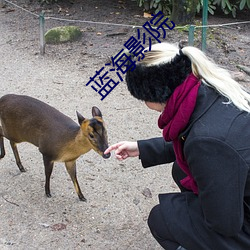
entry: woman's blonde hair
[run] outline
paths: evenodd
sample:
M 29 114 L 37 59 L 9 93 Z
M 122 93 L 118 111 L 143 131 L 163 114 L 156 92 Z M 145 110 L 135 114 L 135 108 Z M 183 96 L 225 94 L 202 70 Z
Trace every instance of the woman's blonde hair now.
M 141 63 L 150 66 L 166 63 L 170 62 L 176 55 L 182 53 L 190 59 L 192 66 L 192 72 L 197 78 L 201 79 L 204 84 L 217 90 L 221 95 L 225 96 L 229 100 L 225 104 L 231 103 L 232 102 L 238 109 L 250 112 L 250 94 L 237 82 L 232 78 L 229 72 L 216 64 L 210 59 L 200 50 L 197 48 L 190 46 L 185 47 L 180 50 L 177 44 L 159 43 L 152 46 L 151 51 L 145 53 L 145 57 Z

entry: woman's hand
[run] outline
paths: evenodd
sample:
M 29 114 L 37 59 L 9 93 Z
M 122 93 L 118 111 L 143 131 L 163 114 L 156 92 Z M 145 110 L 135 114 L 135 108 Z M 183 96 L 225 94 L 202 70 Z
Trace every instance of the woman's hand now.
M 139 156 L 139 151 L 137 142 L 122 141 L 122 142 L 117 143 L 112 145 L 108 148 L 106 150 L 104 153 L 105 154 L 107 154 L 114 150 L 115 150 L 115 155 L 118 160 L 123 160 L 129 157 L 134 157 Z

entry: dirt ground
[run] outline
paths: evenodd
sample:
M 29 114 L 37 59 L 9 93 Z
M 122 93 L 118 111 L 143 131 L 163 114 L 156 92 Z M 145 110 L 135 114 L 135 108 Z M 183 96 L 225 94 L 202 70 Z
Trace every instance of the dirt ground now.
M 109 159 L 105 160 L 92 151 L 80 157 L 77 161 L 78 181 L 88 202 L 79 201 L 69 176 L 61 163 L 56 163 L 51 180 L 52 199 L 47 198 L 44 193 L 44 170 L 41 155 L 34 146 L 24 143 L 19 145 L 19 152 L 27 173 L 20 173 L 8 143 L 5 139 L 6 155 L 1 161 L 0 194 L 0 249 L 150 249 L 161 249 L 151 235 L 147 226 L 147 217 L 152 207 L 158 203 L 158 194 L 178 191 L 171 178 L 171 165 L 143 169 L 137 157 L 119 163 L 113 156 Z M 128 38 L 137 31 L 131 27 L 76 22 L 70 23 L 81 27 L 84 33 L 80 41 L 58 45 L 47 45 L 44 57 L 39 54 L 39 26 L 38 17 L 10 5 L 4 8 L 0 9 L 0 78 L 1 96 L 8 93 L 16 93 L 28 95 L 38 98 L 55 107 L 77 122 L 75 110 L 90 118 L 92 105 L 101 109 L 106 123 L 110 144 L 123 140 L 138 140 L 162 135 L 157 126 L 158 114 L 147 109 L 144 104 L 131 97 L 122 81 L 104 100 L 89 86 L 85 86 L 89 78 L 107 62 L 108 58 L 118 52 Z M 84 20 L 141 26 L 148 20 L 143 17 L 143 11 L 136 6 L 135 2 L 122 0 L 100 1 L 93 0 L 73 1 L 69 4 L 64 3 L 52 5 L 54 8 L 40 7 L 35 1 L 12 1 L 33 13 L 38 14 L 45 9 L 45 16 L 57 17 L 74 20 Z M 244 24 L 218 28 L 209 29 L 207 49 L 209 56 L 235 73 L 242 84 L 249 88 L 249 77 L 237 68 L 238 63 L 249 67 L 250 49 L 250 24 Z M 166 41 L 177 42 L 188 39 L 188 32 L 175 30 L 167 32 Z M 217 17 L 209 17 L 209 24 L 227 23 L 248 20 L 243 17 L 236 19 Z M 48 19 L 45 24 L 46 30 L 53 27 L 70 24 L 67 22 Z M 200 36 L 196 36 L 195 45 L 200 46 Z

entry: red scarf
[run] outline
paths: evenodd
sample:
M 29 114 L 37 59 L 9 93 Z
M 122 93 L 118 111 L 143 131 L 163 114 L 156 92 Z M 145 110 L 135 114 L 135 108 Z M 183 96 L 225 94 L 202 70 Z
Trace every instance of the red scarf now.
M 187 163 L 184 156 L 183 149 L 183 145 L 179 137 L 180 133 L 185 129 L 195 108 L 198 91 L 200 84 L 200 80 L 191 73 L 185 80 L 182 84 L 177 87 L 166 103 L 165 109 L 159 118 L 158 123 L 159 128 L 163 129 L 163 136 L 166 141 L 172 141 L 176 157 L 176 160 L 181 169 L 187 174 L 187 177 L 182 180 L 181 181 L 182 186 L 192 191 L 196 194 L 198 194 L 198 188 L 196 183 L 191 173 Z

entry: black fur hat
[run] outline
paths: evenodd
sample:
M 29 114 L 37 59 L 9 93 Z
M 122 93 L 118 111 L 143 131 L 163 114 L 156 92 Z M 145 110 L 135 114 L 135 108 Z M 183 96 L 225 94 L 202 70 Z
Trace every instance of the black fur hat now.
M 126 76 L 126 80 L 128 89 L 132 96 L 140 100 L 144 101 L 160 103 L 165 103 L 170 96 L 173 92 L 175 88 L 181 84 L 192 71 L 191 67 L 191 63 L 190 59 L 181 52 L 180 55 L 178 53 L 169 63 L 161 63 L 157 65 L 147 66 L 146 64 L 140 63 L 136 64 L 136 68 L 132 71 L 127 71 Z M 150 53 L 149 51 L 145 53 Z

